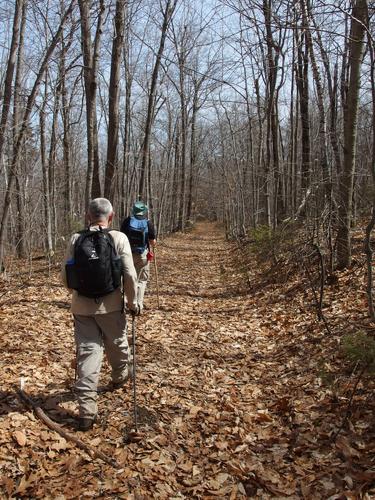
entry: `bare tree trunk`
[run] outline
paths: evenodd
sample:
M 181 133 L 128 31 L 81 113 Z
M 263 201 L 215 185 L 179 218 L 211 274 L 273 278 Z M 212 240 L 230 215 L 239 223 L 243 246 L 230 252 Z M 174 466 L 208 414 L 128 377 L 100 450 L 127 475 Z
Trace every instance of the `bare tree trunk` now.
M 46 69 L 49 60 L 56 47 L 61 35 L 65 22 L 72 12 L 76 0 L 72 0 L 68 8 L 65 12 L 61 19 L 59 27 L 50 44 L 43 59 L 39 69 L 26 105 L 21 124 L 21 128 L 17 138 L 17 142 L 14 150 L 13 155 L 7 188 L 4 201 L 3 210 L 0 227 L 0 268 L 2 267 L 4 251 L 4 247 L 8 217 L 15 178 L 15 175 L 17 166 L 21 152 L 21 146 L 27 130 L 29 120 L 33 107 L 39 86 Z
M 247 119 L 247 123 L 246 148 L 245 146 L 246 154 L 246 162 L 244 168 L 244 184 L 246 184 L 246 173 L 250 173 L 250 197 L 249 218 L 251 221 L 251 226 L 255 227 L 255 215 L 257 211 L 255 180 L 253 145 L 253 124 L 252 126 L 253 119 L 251 111 L 251 102 L 248 85 L 248 77 L 244 54 L 242 51 L 242 42 L 241 44 L 241 52 L 242 66 L 246 83 L 245 84 L 246 111 Z M 244 230 L 246 235 L 247 224 L 244 222 L 245 225 Z M 246 211 L 246 206 L 244 208 Z
M 364 251 L 366 255 L 367 271 L 367 285 L 366 289 L 368 302 L 368 309 L 370 318 L 374 321 L 375 319 L 375 313 L 373 291 L 373 248 L 371 242 L 371 235 L 375 225 L 375 61 L 374 44 L 372 39 L 368 33 L 369 48 L 371 65 L 370 72 L 371 85 L 372 103 L 372 149 L 371 168 L 370 170 L 372 178 L 373 195 L 372 204 L 372 216 L 366 227 L 364 245 Z
M 6 72 L 5 78 L 3 98 L 2 99 L 2 111 L 0 125 L 0 162 L 1 162 L 6 130 L 7 121 L 12 97 L 12 85 L 13 77 L 17 56 L 17 52 L 20 36 L 20 25 L 22 16 L 23 4 L 23 0 L 16 0 L 14 16 L 12 37 Z
M 61 76 L 59 73 L 59 82 L 56 87 L 52 117 L 51 131 L 49 152 L 48 159 L 48 175 L 49 197 L 50 203 L 49 208 L 50 212 L 51 224 L 52 248 L 48 248 L 48 256 L 52 256 L 56 240 L 56 227 L 57 223 L 56 216 L 56 182 L 55 178 L 56 164 L 57 132 L 58 122 L 58 115 L 60 106 L 61 88 Z
M 72 183 L 71 176 L 72 178 L 71 159 L 71 142 L 69 101 L 67 97 L 66 80 L 65 67 L 66 47 L 63 45 L 61 52 L 60 67 L 61 89 L 61 96 L 62 104 L 61 109 L 63 128 L 63 135 L 62 140 L 63 154 L 64 176 L 64 218 L 66 234 L 70 234 L 71 230 L 73 213 L 72 202 Z
M 183 231 L 185 227 L 185 212 L 186 190 L 186 161 L 187 125 L 187 105 L 185 93 L 185 48 L 182 40 L 180 48 L 176 45 L 178 61 L 179 61 L 179 87 L 178 91 L 180 99 L 181 129 L 180 127 L 180 165 L 181 185 L 178 215 L 178 229 Z
M 301 0 L 301 7 L 308 48 L 316 90 L 319 115 L 319 145 L 320 165 L 322 172 L 324 195 L 324 206 L 320 208 L 320 214 L 323 208 L 328 208 L 328 213 L 326 231 L 326 237 L 328 244 L 330 255 L 329 259 L 330 263 L 329 268 L 331 274 L 333 270 L 332 225 L 333 211 L 332 182 L 328 161 L 328 153 L 325 103 L 324 88 L 322 82 L 321 73 L 315 55 L 310 25 L 310 19 L 312 19 L 311 11 L 309 11 L 309 3 L 304 0 Z M 325 66 L 331 103 L 333 104 L 334 95 L 332 86 L 330 70 L 328 62 L 325 60 Z M 337 144 L 335 134 L 331 136 L 331 142 L 335 155 L 335 148 Z M 333 131 L 335 126 L 335 121 L 331 121 L 332 127 Z M 336 157 L 336 162 L 339 166 L 340 159 Z M 331 109 L 331 113 L 335 116 L 335 109 Z M 324 55 L 324 50 L 320 52 Z
M 232 152 L 233 162 L 236 168 L 237 177 L 233 179 L 233 183 L 236 188 L 238 195 L 236 202 L 236 208 L 237 212 L 234 220 L 236 227 L 235 231 L 236 233 L 236 237 L 243 237 L 246 233 L 246 222 L 245 199 L 245 188 L 241 174 L 241 170 L 238 157 L 239 153 L 237 149 L 235 138 L 235 134 L 232 125 L 231 120 L 226 109 L 222 103 L 229 128 L 231 144 L 232 144 Z M 224 143 L 224 135 L 222 139 Z
M 317 94 L 317 100 L 319 112 L 319 126 L 320 160 L 323 176 L 323 181 L 325 193 L 325 201 L 331 206 L 332 190 L 331 181 L 329 173 L 328 160 L 327 145 L 326 124 L 324 93 L 320 71 L 316 60 L 310 28 L 308 15 L 305 0 L 301 0 L 301 5 L 303 16 L 303 22 L 305 29 L 307 40 L 307 44 L 311 62 L 312 68 Z
M 297 126 L 298 118 L 298 112 L 295 113 L 295 107 L 298 107 L 298 98 L 295 100 L 295 89 L 297 86 L 296 82 L 297 78 L 296 71 L 293 71 L 292 74 L 290 90 L 289 125 L 289 145 L 287 159 L 287 164 L 289 165 L 288 172 L 288 181 L 287 200 L 289 200 L 288 212 L 293 215 L 296 209 L 295 196 L 296 186 L 294 181 L 295 177 L 296 162 L 295 151 L 295 130 Z M 293 37 L 293 42 L 292 59 L 291 63 L 293 70 L 296 66 L 296 51 L 295 47 L 296 41 Z
M 341 172 L 341 160 L 339 148 L 339 143 L 337 129 L 337 92 L 338 88 L 337 81 L 337 64 L 336 62 L 333 79 L 332 77 L 329 59 L 327 52 L 322 41 L 321 35 L 311 11 L 309 3 L 308 1 L 306 5 L 309 18 L 313 25 L 314 31 L 321 55 L 325 71 L 330 102 L 330 116 L 329 129 L 330 139 L 336 165 L 337 171 Z M 311 32 L 310 37 L 311 39 Z
M 180 155 L 180 125 L 179 122 L 176 126 L 175 142 L 174 149 L 173 177 L 172 186 L 172 192 L 175 193 L 175 199 L 179 194 L 179 178 L 178 173 L 179 175 Z M 171 213 L 171 219 L 172 221 L 171 226 L 171 230 L 176 231 L 178 228 L 178 217 L 176 216 L 176 212 L 173 201 L 169 203 L 169 209 Z
M 121 191 L 120 196 L 120 215 L 122 219 L 127 214 L 130 207 L 129 201 L 124 194 L 130 195 L 130 163 L 131 141 L 131 102 L 133 78 L 133 74 L 131 70 L 130 63 L 129 20 L 128 8 L 126 9 L 126 21 L 125 38 L 123 46 L 123 57 L 125 73 L 125 111 L 123 137 L 123 152 L 122 171 L 120 187 Z
M 186 214 L 187 220 L 191 221 L 192 219 L 194 205 L 193 194 L 193 186 L 196 168 L 197 149 L 196 140 L 196 124 L 198 108 L 198 102 L 197 89 L 195 88 L 193 100 L 191 123 L 190 150 L 190 163 L 189 178 L 188 191 L 187 212 Z
M 16 146 L 19 131 L 20 119 L 20 107 L 21 77 L 24 43 L 24 35 L 26 20 L 27 1 L 22 3 L 22 16 L 20 30 L 19 43 L 14 87 L 13 108 L 13 145 Z M 25 258 L 27 253 L 25 236 L 25 214 L 24 185 L 21 185 L 21 178 L 22 174 L 21 169 L 21 163 L 19 160 L 16 167 L 16 188 L 17 210 L 17 255 L 21 258 Z
M 279 135 L 278 110 L 278 100 L 277 77 L 279 66 L 279 60 L 281 53 L 281 48 L 273 38 L 271 16 L 272 0 L 263 0 L 262 7 L 265 22 L 267 53 L 267 75 L 268 79 L 267 88 L 267 161 L 272 166 L 274 182 L 273 226 L 277 225 L 279 217 L 283 215 L 284 209 L 282 199 L 280 192 L 281 188 L 280 183 Z M 269 149 L 272 145 L 272 151 Z
M 45 223 L 45 246 L 47 255 L 51 254 L 53 250 L 52 233 L 51 201 L 50 190 L 50 178 L 46 152 L 46 143 L 45 120 L 47 97 L 47 71 L 45 77 L 45 94 L 42 106 L 39 113 L 40 135 L 40 143 L 41 161 L 43 177 L 43 203 Z
M 153 122 L 155 107 L 155 103 L 156 89 L 160 65 L 161 60 L 164 49 L 168 26 L 172 17 L 178 0 L 167 0 L 166 6 L 163 15 L 163 23 L 161 31 L 161 37 L 151 80 L 148 102 L 144 136 L 142 151 L 139 186 L 139 190 L 138 193 L 140 198 L 143 198 L 145 194 L 145 188 L 146 174 L 149 164 L 149 155 L 151 134 L 151 130 Z
M 130 155 L 131 147 L 130 149 L 131 129 L 131 108 L 130 110 L 131 103 L 132 81 L 129 74 L 126 79 L 125 102 L 124 134 L 123 154 L 122 171 L 122 179 L 121 184 L 122 190 L 120 200 L 121 198 L 121 216 L 124 217 L 127 212 L 130 205 L 127 201 L 125 197 L 126 193 L 130 194 L 129 191 L 130 186 L 129 183 Z
M 173 124 L 173 114 L 170 107 L 168 107 L 168 123 L 167 127 L 168 133 L 168 137 L 166 154 L 166 158 L 164 163 L 166 167 L 164 178 L 162 182 L 162 187 L 160 195 L 158 208 L 157 229 L 157 234 L 160 235 L 162 231 L 162 228 L 167 227 L 169 230 L 168 223 L 169 222 L 162 224 L 165 219 L 164 215 L 166 200 L 167 187 L 170 187 L 171 179 L 171 166 L 173 153 L 174 141 L 175 140 L 177 123 L 176 120 Z
M 113 39 L 112 48 L 111 69 L 109 91 L 109 108 L 108 129 L 107 152 L 107 158 L 105 174 L 104 195 L 107 198 L 112 199 L 113 195 L 113 178 L 117 169 L 116 164 L 117 160 L 119 121 L 120 72 L 121 58 L 124 40 L 124 29 L 125 11 L 127 4 L 127 0 L 116 0 L 115 27 L 115 31 Z
M 310 150 L 310 131 L 309 108 L 309 89 L 308 70 L 309 66 L 308 61 L 308 52 L 307 39 L 306 35 L 301 40 L 297 39 L 297 62 L 296 71 L 297 75 L 296 80 L 297 88 L 299 92 L 299 97 L 301 124 L 301 145 L 302 155 L 301 178 L 302 197 L 303 199 L 310 184 L 310 167 L 311 163 Z M 305 210 L 301 215 L 305 216 Z M 298 31 L 296 31 L 296 36 L 298 37 Z M 302 48 L 302 43 L 304 46 L 304 51 Z
M 263 210 L 265 215 L 263 219 L 265 224 L 271 226 L 270 192 L 269 179 L 269 164 L 267 160 L 270 151 L 266 149 L 267 156 L 265 160 L 263 147 L 264 139 L 263 122 L 261 114 L 261 108 L 262 110 L 260 92 L 258 79 L 255 79 L 254 84 L 256 96 L 257 104 L 258 126 L 259 131 L 258 136 L 258 144 L 257 165 L 261 172 L 262 198 Z
M 87 161 L 88 163 L 87 170 L 85 196 L 86 207 L 90 199 L 100 196 L 101 193 L 99 175 L 99 159 L 97 129 L 96 106 L 97 74 L 97 68 L 99 56 L 100 39 L 102 32 L 103 15 L 105 10 L 104 0 L 100 0 L 100 6 L 95 36 L 93 45 L 91 38 L 90 21 L 90 14 L 91 0 L 78 0 L 81 17 L 81 39 L 84 67 L 84 80 L 85 86 L 86 108 L 87 140 Z
M 356 0 L 352 12 L 349 57 L 350 59 L 349 64 L 350 70 L 349 81 L 344 109 L 344 161 L 343 170 L 339 178 L 340 199 L 337 244 L 337 265 L 338 269 L 343 269 L 348 267 L 351 262 L 351 243 L 350 230 L 352 214 L 353 184 L 355 165 L 356 142 L 357 136 L 357 124 L 359 97 L 360 79 L 360 73 L 364 44 L 364 35 L 368 22 L 368 9 L 367 0 Z

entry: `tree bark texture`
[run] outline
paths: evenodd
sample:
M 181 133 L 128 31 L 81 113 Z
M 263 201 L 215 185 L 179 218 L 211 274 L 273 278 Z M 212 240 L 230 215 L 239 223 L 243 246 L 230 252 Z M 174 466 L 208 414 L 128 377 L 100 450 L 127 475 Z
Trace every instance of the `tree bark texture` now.
M 349 51 L 349 66 L 350 68 L 349 79 L 344 110 L 344 159 L 343 170 L 340 176 L 339 183 L 339 196 L 340 200 L 337 242 L 337 265 L 338 269 L 343 269 L 348 267 L 351 262 L 351 242 L 350 231 L 352 215 L 353 181 L 354 177 L 357 131 L 357 125 L 359 98 L 360 78 L 360 72 L 364 46 L 364 36 L 366 28 L 368 24 L 368 9 L 367 0 L 356 0 L 352 11 L 350 40 Z
M 138 195 L 141 200 L 145 194 L 145 184 L 148 165 L 149 167 L 149 157 L 151 134 L 152 127 L 154 116 L 155 101 L 157 84 L 162 55 L 163 55 L 166 37 L 169 24 L 172 17 L 178 0 L 167 0 L 167 1 L 163 15 L 163 21 L 159 46 L 152 74 L 149 93 L 146 119 L 144 137 L 141 155 L 141 161 L 139 187 Z
M 14 150 L 4 202 L 0 228 L 0 268 L 2 267 L 4 252 L 4 246 L 7 226 L 7 222 L 15 178 L 16 170 L 20 155 L 22 151 L 21 146 L 27 130 L 29 120 L 37 94 L 38 89 L 50 58 L 54 51 L 58 43 L 66 21 L 72 12 L 75 5 L 76 0 L 72 0 L 69 6 L 61 18 L 60 24 L 47 49 L 40 66 L 30 94 L 28 97 L 25 109 L 22 118 L 20 131 L 17 138 L 17 142 Z
M 104 1 L 100 0 L 100 5 L 95 36 L 93 44 L 91 37 L 90 20 L 91 0 L 78 0 L 81 17 L 81 40 L 84 68 L 84 83 L 85 89 L 86 111 L 87 145 L 87 172 L 86 177 L 85 200 L 87 207 L 91 198 L 100 197 L 101 193 L 99 174 L 99 156 L 98 147 L 96 107 L 97 77 L 97 69 L 99 57 L 100 40 L 102 32 L 102 28 L 103 16 L 105 8 Z
M 104 191 L 104 197 L 112 200 L 113 194 L 113 180 L 117 167 L 116 167 L 118 147 L 119 125 L 119 108 L 120 86 L 120 77 L 121 59 L 124 40 L 125 11 L 127 3 L 127 0 L 117 0 L 114 27 L 114 33 L 112 46 L 111 69 L 109 91 L 109 106 L 107 150 L 107 158 L 105 174 Z
M 7 125 L 8 116 L 12 97 L 12 86 L 13 78 L 17 57 L 17 50 L 19 45 L 20 31 L 20 26 L 22 17 L 23 5 L 23 0 L 16 0 L 14 13 L 12 37 L 6 72 L 4 86 L 4 92 L 2 100 L 2 110 L 0 124 L 0 162 L 1 162 L 4 143 Z

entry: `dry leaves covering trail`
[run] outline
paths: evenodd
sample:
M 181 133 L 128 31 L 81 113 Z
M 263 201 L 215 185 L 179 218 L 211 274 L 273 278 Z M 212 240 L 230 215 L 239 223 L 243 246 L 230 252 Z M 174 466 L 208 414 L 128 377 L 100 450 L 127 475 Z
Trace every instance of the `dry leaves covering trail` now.
M 324 345 L 322 326 L 314 323 L 313 314 L 302 307 L 303 297 L 293 292 L 293 283 L 276 286 L 256 286 L 258 268 L 254 265 L 247 276 L 242 269 L 242 252 L 227 242 L 215 226 L 200 222 L 192 233 L 170 236 L 157 249 L 161 308 L 157 307 L 155 271 L 148 292 L 147 310 L 137 321 L 137 388 L 140 437 L 139 442 L 127 442 L 127 435 L 133 424 L 133 406 L 131 385 L 115 392 L 106 391 L 110 370 L 105 362 L 102 371 L 100 401 L 100 420 L 91 432 L 75 434 L 82 440 L 118 462 L 119 468 L 115 468 L 91 456 L 46 427 L 18 397 L 16 392 L 22 376 L 26 381 L 25 390 L 51 418 L 72 433 L 76 406 L 71 388 L 75 372 L 71 367 L 74 351 L 68 293 L 60 287 L 57 267 L 50 271 L 35 268 L 29 277 L 25 274 L 0 283 L 0 373 L 2 384 L 0 395 L 0 498 L 122 498 L 126 499 L 171 498 L 333 498 L 364 498 L 375 478 L 373 459 L 369 457 L 375 448 L 363 436 L 369 436 L 368 419 L 359 420 L 359 432 L 343 432 L 334 443 L 330 438 L 340 415 L 332 405 L 331 393 L 322 386 L 319 371 Z M 250 291 L 248 281 L 256 285 Z

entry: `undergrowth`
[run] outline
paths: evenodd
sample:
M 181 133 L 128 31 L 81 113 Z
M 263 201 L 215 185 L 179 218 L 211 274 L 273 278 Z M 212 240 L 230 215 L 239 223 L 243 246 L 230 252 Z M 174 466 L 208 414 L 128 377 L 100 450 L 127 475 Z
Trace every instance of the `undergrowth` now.
M 374 337 L 362 331 L 359 331 L 354 334 L 347 334 L 343 336 L 341 343 L 341 351 L 344 357 L 355 366 L 359 367 L 371 374 L 375 376 L 375 341 Z

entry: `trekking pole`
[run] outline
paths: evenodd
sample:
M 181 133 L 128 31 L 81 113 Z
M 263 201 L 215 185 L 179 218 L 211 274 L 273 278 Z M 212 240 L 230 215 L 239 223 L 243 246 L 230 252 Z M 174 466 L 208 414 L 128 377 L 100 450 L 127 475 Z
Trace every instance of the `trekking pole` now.
M 75 357 L 74 362 L 74 368 L 75 372 L 74 379 L 74 384 L 76 384 L 78 377 L 78 347 L 76 347 Z
M 157 295 L 158 307 L 160 310 L 160 302 L 159 289 L 158 276 L 158 272 L 156 256 L 156 251 L 154 247 L 154 257 L 155 275 L 156 279 Z
M 133 359 L 133 392 L 134 414 L 134 428 L 137 433 L 138 430 L 137 412 L 136 395 L 136 335 L 135 326 L 136 322 L 135 319 L 135 315 L 133 312 L 132 317 L 132 329 Z

